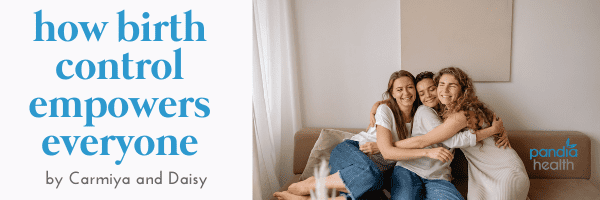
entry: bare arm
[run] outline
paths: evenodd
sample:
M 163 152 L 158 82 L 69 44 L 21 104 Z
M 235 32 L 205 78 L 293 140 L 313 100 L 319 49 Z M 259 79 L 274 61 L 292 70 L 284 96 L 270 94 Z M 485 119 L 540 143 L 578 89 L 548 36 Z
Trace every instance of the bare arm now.
M 406 149 L 398 148 L 393 146 L 393 139 L 391 131 L 383 126 L 377 125 L 377 145 L 380 149 L 381 153 L 386 160 L 393 160 L 395 161 L 406 160 L 424 157 L 428 157 L 440 160 L 444 162 L 451 161 L 453 156 L 448 150 L 442 147 L 431 149 Z
M 473 146 L 478 142 L 486 138 L 499 133 L 497 127 L 488 127 L 483 129 L 475 131 L 471 129 L 459 132 L 450 138 L 441 143 L 450 148 L 463 148 Z
M 370 123 L 367 129 L 367 130 L 371 127 L 375 127 L 376 119 L 375 120 L 375 115 L 379 106 L 380 105 L 386 102 L 386 100 L 382 100 L 377 102 L 373 105 L 371 110 L 370 113 Z
M 491 127 L 486 128 L 475 132 L 477 138 L 477 142 L 478 142 L 486 138 L 499 133 L 502 133 L 504 129 L 503 125 L 503 121 L 494 114 L 493 118 L 494 120 Z
M 491 127 L 488 129 L 492 129 L 493 131 L 484 132 L 484 131 L 477 133 L 477 141 L 479 141 L 491 136 L 494 136 L 495 143 L 497 147 L 501 147 L 505 148 L 507 147 L 511 148 L 511 146 L 508 139 L 507 133 L 503 126 L 503 122 L 501 118 L 497 117 L 494 113 L 494 120 Z
M 464 131 L 460 132 L 453 136 L 449 139 L 442 142 L 445 146 L 452 148 L 463 148 L 473 146 L 475 146 L 477 142 L 494 135 L 500 135 L 503 131 L 503 124 L 501 118 L 496 118 L 495 113 L 493 117 L 494 120 L 492 126 L 484 128 L 480 130 L 474 131 L 471 129 Z
M 401 148 L 423 148 L 433 144 L 442 143 L 451 148 L 458 148 L 470 146 L 462 141 L 452 141 L 453 139 L 458 140 L 466 140 L 470 131 L 464 132 L 458 132 L 467 125 L 466 117 L 460 112 L 452 115 L 443 123 L 424 135 L 413 137 L 395 143 L 395 146 Z M 491 127 L 488 127 L 474 132 L 477 142 L 496 134 L 500 133 L 503 128 L 502 120 L 494 116 L 494 121 Z M 467 136 L 465 137 L 455 137 L 456 136 Z
M 455 135 L 448 139 L 442 142 L 443 145 L 450 148 L 464 148 L 473 146 L 477 145 L 476 136 L 471 128 L 467 130 L 463 129 L 464 130 L 455 134 Z
M 395 146 L 401 148 L 422 148 L 445 141 L 453 136 L 467 125 L 466 116 L 461 111 L 450 116 L 443 123 L 424 135 L 408 138 L 407 139 L 395 142 Z
M 379 154 L 380 152 L 379 148 L 377 146 L 376 142 L 368 142 L 360 146 L 360 150 L 366 154 L 368 155 Z M 380 105 L 386 102 L 386 100 L 381 100 L 383 101 L 378 101 L 373 105 L 371 110 L 370 113 L 370 123 L 366 130 L 367 132 L 371 127 L 375 127 L 376 121 L 375 115 L 376 115 L 379 105 Z
M 477 142 L 478 142 L 482 140 L 495 134 L 496 134 L 500 133 L 497 127 L 491 126 L 493 127 L 490 127 L 476 131 L 475 132 L 477 139 L 476 138 Z

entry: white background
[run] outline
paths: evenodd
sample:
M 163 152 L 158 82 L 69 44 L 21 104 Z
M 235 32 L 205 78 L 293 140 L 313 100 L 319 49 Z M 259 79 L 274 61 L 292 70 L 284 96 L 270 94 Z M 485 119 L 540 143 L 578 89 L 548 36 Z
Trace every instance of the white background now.
M 137 2 L 105 1 L 90 3 L 75 1 L 15 1 L 1 4 L 0 47 L 0 110 L 1 114 L 0 127 L 1 178 L 0 199 L 126 199 L 249 199 L 251 195 L 251 46 L 251 1 L 149 1 Z M 182 50 L 182 80 L 173 80 L 174 70 L 166 80 L 154 79 L 147 65 L 144 80 L 125 80 L 120 72 L 120 80 L 97 80 L 99 69 L 91 80 L 81 80 L 75 76 L 69 80 L 60 80 L 55 73 L 57 63 L 64 59 L 73 60 L 74 65 L 64 67 L 66 72 L 74 72 L 75 63 L 83 59 L 98 62 L 105 59 L 114 59 L 122 67 L 122 55 L 129 52 L 131 75 L 137 75 L 136 62 L 143 59 L 168 61 L 175 70 L 175 49 Z M 93 118 L 94 127 L 84 127 L 86 117 L 48 118 L 50 110 L 49 99 L 77 97 L 82 101 L 82 115 L 86 116 L 84 99 L 100 97 L 108 101 L 117 97 L 146 99 L 159 98 L 149 118 L 143 114 L 138 118 L 130 102 L 128 114 L 121 118 L 114 118 L 107 112 L 103 118 Z M 90 146 L 90 150 L 100 151 L 94 156 L 84 156 L 79 145 L 82 138 L 89 135 L 99 138 L 106 136 L 149 136 L 154 139 L 164 135 L 173 135 L 179 140 L 188 135 L 193 135 L 198 141 L 198 145 L 188 145 L 195 155 L 160 156 L 156 155 L 158 145 L 156 139 L 154 152 L 147 156 L 137 155 L 133 140 L 121 165 L 115 165 L 115 161 L 121 159 L 122 153 L 117 141 L 110 141 L 109 155 L 100 155 L 101 144 Z M 160 21 L 169 21 L 172 15 L 178 16 L 178 37 L 185 37 L 185 12 L 192 9 L 192 20 L 203 22 L 206 41 L 187 41 L 173 42 L 170 38 L 170 27 L 163 27 L 162 41 L 143 42 L 141 24 L 150 21 L 150 39 L 154 39 L 154 24 Z M 188 97 L 209 99 L 210 116 L 203 118 L 194 117 L 195 106 L 188 104 L 188 118 L 166 118 L 160 115 L 158 108 L 159 101 L 167 97 L 177 100 Z M 114 190 L 114 185 L 72 185 L 67 178 L 74 171 L 79 171 L 79 177 L 129 176 L 132 184 L 120 185 Z M 140 27 L 140 35 L 135 42 L 118 42 L 118 12 L 125 9 L 125 21 L 135 21 Z M 55 156 L 47 156 L 42 149 L 42 140 L 49 135 L 62 136 L 82 136 L 69 156 L 62 140 L 60 145 L 51 145 L 51 150 L 60 152 Z M 42 9 L 42 21 L 53 22 L 56 41 L 35 42 L 35 12 Z M 168 184 L 168 171 L 176 171 L 181 176 L 208 177 L 203 189 L 198 185 Z M 78 22 L 108 23 L 99 42 L 93 37 L 88 43 Z M 78 25 L 78 36 L 73 42 L 63 42 L 56 33 L 60 24 L 69 20 Z M 38 110 L 49 113 L 45 117 L 35 118 L 29 112 L 30 101 L 38 97 L 44 98 L 49 105 Z M 157 176 L 162 169 L 163 185 L 137 185 L 137 176 Z M 64 177 L 59 187 L 45 184 L 46 170 L 53 176 Z M 172 106 L 167 111 L 179 114 L 179 106 Z M 43 25 L 43 38 L 47 39 L 47 26 Z M 144 11 L 151 15 L 148 19 L 141 18 Z M 194 25 L 193 37 L 197 38 L 197 30 Z M 66 36 L 70 36 L 70 29 L 66 28 Z M 59 117 L 63 106 L 58 106 Z

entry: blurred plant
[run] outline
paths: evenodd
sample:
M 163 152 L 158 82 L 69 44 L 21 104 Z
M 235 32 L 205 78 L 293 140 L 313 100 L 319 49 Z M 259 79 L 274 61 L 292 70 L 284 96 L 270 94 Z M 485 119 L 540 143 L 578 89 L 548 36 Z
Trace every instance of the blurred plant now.
M 315 191 L 311 190 L 310 193 L 311 200 L 328 200 L 329 198 L 333 199 L 336 197 L 336 193 L 335 189 L 333 189 L 331 197 L 328 197 L 327 193 L 328 189 L 326 187 L 326 178 L 329 174 L 330 170 L 328 166 L 328 163 L 323 158 L 319 166 L 315 166 L 315 170 L 314 175 L 316 183 L 315 187 Z

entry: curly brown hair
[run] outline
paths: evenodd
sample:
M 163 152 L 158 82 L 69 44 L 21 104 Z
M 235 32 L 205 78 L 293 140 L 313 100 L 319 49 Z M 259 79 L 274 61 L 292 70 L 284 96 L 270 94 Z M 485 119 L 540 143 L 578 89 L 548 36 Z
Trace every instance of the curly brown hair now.
M 404 120 L 402 116 L 400 108 L 396 100 L 392 95 L 393 88 L 393 84 L 396 79 L 403 77 L 409 77 L 412 81 L 414 85 L 416 85 L 415 78 L 410 72 L 404 70 L 400 70 L 395 72 L 391 74 L 386 92 L 384 92 L 382 96 L 387 106 L 391 109 L 394 116 L 396 125 L 396 130 L 400 141 L 409 137 L 411 133 L 408 130 L 404 124 Z M 421 102 L 419 98 L 417 92 L 416 97 L 411 110 L 410 116 L 413 117 L 418 107 L 420 106 Z
M 457 112 L 464 111 L 467 121 L 467 129 L 480 130 L 484 122 L 489 126 L 493 123 L 493 111 L 488 108 L 486 104 L 478 100 L 472 80 L 463 70 L 455 67 L 446 67 L 448 68 L 441 69 L 433 80 L 437 86 L 442 75 L 447 74 L 454 76 L 458 81 L 462 91 L 458 99 L 454 102 L 445 105 L 441 105 L 441 117 L 445 120 L 449 115 Z

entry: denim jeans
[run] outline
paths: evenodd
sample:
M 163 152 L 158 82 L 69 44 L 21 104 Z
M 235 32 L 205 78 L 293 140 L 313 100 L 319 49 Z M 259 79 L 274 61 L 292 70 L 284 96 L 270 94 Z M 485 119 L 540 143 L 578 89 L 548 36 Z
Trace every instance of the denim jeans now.
M 359 142 L 351 140 L 346 140 L 335 147 L 332 151 L 329 162 L 331 170 L 331 174 L 338 172 L 349 193 L 345 194 L 347 198 L 352 200 L 365 199 L 387 199 L 381 190 L 385 188 L 390 188 L 391 179 L 393 168 L 384 172 L 380 171 L 376 164 L 364 153 L 359 148 Z
M 394 169 L 392 177 L 391 194 L 392 200 L 402 200 L 431 199 L 439 200 L 437 199 L 464 200 L 464 199 L 460 193 L 451 182 L 444 180 L 431 180 L 422 178 L 415 173 L 397 165 Z

